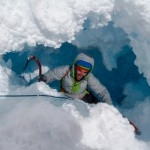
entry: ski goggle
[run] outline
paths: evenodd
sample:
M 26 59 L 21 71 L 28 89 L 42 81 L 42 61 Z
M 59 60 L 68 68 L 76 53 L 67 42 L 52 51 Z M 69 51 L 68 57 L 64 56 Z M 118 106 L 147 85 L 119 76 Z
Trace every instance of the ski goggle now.
M 76 70 L 83 71 L 88 73 L 89 71 L 89 70 L 81 66 L 77 66 L 76 64 L 75 68 Z

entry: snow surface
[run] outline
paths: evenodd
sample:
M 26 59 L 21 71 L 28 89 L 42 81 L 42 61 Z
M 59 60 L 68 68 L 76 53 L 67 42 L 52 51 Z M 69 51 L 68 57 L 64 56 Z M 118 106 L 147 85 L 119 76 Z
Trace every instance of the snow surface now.
M 0 0 L 0 55 L 0 95 L 4 94 L 9 95 L 14 94 L 18 94 L 22 95 L 27 94 L 48 94 L 53 97 L 8 97 L 0 97 L 0 150 L 33 150 L 47 150 L 51 149 L 56 150 L 96 150 L 149 150 L 150 144 L 150 123 L 149 119 L 150 109 L 150 72 L 149 67 L 150 61 L 149 56 L 150 38 L 150 7 L 149 0 L 89 0 L 54 0 Z M 100 78 L 102 73 L 103 81 L 108 80 L 106 83 L 111 93 L 115 107 L 101 103 L 97 105 L 88 105 L 79 100 L 74 100 L 68 99 L 56 91 L 59 86 L 52 87 L 43 83 L 37 83 L 38 70 L 33 63 L 24 74 L 22 71 L 26 58 L 30 53 L 34 53 L 41 60 L 43 72 L 53 68 L 59 65 L 71 64 L 76 55 L 80 52 L 90 53 L 96 60 L 94 73 Z M 117 95 L 122 93 L 115 93 L 116 86 L 120 85 L 120 89 L 123 88 L 122 92 L 126 96 L 119 106 L 115 104 Z M 134 133 L 134 128 L 129 124 L 128 119 L 122 117 L 123 114 L 133 121 L 142 131 L 142 135 L 137 137 Z M 127 45 L 135 56 L 135 60 L 131 65 L 117 60 L 122 58 L 134 60 Z M 133 63 L 137 66 L 137 73 L 135 73 L 135 79 L 130 78 L 132 75 Z M 108 76 L 102 72 L 100 67 L 103 63 L 103 71 L 107 70 Z M 30 85 L 28 82 L 35 77 L 35 79 Z M 102 63 L 99 62 L 102 56 Z M 65 45 L 65 42 L 71 43 Z

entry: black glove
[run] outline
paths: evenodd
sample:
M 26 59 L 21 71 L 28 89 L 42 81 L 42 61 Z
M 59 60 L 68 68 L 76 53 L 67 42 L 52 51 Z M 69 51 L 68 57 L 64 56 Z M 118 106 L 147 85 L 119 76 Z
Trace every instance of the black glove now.
M 40 77 L 39 75 L 38 81 L 41 82 L 41 81 L 46 82 L 47 81 L 47 77 L 45 75 L 41 75 Z

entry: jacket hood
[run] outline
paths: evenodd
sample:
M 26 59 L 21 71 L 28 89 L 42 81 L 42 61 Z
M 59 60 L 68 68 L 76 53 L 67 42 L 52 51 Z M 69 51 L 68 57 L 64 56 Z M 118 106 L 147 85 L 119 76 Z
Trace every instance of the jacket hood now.
M 86 78 L 88 78 L 89 74 L 92 72 L 94 65 L 94 59 L 91 57 L 85 54 L 81 53 L 76 57 L 76 58 L 72 66 L 71 73 L 72 77 L 75 79 L 76 74 L 75 65 L 80 65 L 82 67 L 87 68 L 85 69 L 89 70 L 89 72 L 82 80 Z
M 74 64 L 79 60 L 82 60 L 91 64 L 93 68 L 94 64 L 94 59 L 91 57 L 85 54 L 81 53 L 76 57 Z

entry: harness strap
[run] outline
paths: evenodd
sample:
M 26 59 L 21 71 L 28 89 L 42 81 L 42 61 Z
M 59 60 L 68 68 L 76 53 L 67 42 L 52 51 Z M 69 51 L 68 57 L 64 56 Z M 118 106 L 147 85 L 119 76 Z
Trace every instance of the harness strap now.
M 68 70 L 67 70 L 65 74 L 60 81 L 60 92 L 67 93 L 63 88 L 62 86 L 63 82 L 63 80 L 68 74 L 71 69 L 71 65 Z

